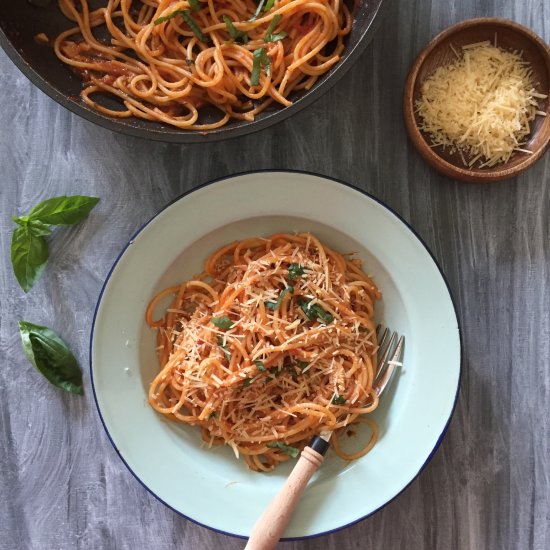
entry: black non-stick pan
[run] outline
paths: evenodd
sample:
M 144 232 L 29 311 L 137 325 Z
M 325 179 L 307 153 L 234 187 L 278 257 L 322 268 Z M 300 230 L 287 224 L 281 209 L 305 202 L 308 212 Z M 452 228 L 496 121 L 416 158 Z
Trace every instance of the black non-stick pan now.
M 0 45 L 19 68 L 32 82 L 60 104 L 90 121 L 112 130 L 139 137 L 177 143 L 186 143 L 212 141 L 241 136 L 267 127 L 285 119 L 311 103 L 336 83 L 351 66 L 368 44 L 389 0 L 361 0 L 355 15 L 352 31 L 347 38 L 346 48 L 341 61 L 308 91 L 296 93 L 291 96 L 292 106 L 285 108 L 273 105 L 257 116 L 253 122 L 231 121 L 224 127 L 207 132 L 180 130 L 165 124 L 133 118 L 125 119 L 109 118 L 87 107 L 79 97 L 83 82 L 77 75 L 59 61 L 50 47 L 38 44 L 34 37 L 41 32 L 52 38 L 73 25 L 62 15 L 55 0 L 2 0 L 0 4 Z M 101 5 L 101 0 L 94 0 L 91 5 Z

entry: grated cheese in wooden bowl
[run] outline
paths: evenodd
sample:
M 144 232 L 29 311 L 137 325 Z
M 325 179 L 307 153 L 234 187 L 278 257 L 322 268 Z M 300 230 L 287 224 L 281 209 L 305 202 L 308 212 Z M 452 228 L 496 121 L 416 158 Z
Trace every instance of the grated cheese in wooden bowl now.
M 431 147 L 442 146 L 460 154 L 465 165 L 471 167 L 477 162 L 480 167 L 491 167 L 499 163 L 506 163 L 515 151 L 531 152 L 523 147 L 530 132 L 530 124 L 537 115 L 546 116 L 545 112 L 538 109 L 537 100 L 548 97 L 536 90 L 531 67 L 522 57 L 520 53 L 505 51 L 487 41 L 463 46 L 460 54 L 453 48 L 457 59 L 448 65 L 439 67 L 422 83 L 421 96 L 414 106 L 422 121 L 418 128 L 430 135 Z

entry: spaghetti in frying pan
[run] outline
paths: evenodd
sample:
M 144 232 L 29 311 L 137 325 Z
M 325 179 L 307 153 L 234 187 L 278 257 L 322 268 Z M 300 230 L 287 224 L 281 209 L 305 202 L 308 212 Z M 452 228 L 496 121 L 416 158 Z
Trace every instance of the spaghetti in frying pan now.
M 59 0 L 60 9 L 75 25 L 52 41 L 57 58 L 80 74 L 85 82 L 80 96 L 86 104 L 105 115 L 117 118 L 135 117 L 169 124 L 182 129 L 209 130 L 221 127 L 232 119 L 251 121 L 270 104 L 291 105 L 291 92 L 311 88 L 317 79 L 337 63 L 344 48 L 344 37 L 351 31 L 352 13 L 343 0 L 193 0 L 112 0 L 92 3 L 101 7 L 92 9 L 90 0 Z M 201 114 L 209 106 L 219 114 L 214 122 L 201 122 Z M 98 95 L 116 99 L 121 108 L 105 105 Z

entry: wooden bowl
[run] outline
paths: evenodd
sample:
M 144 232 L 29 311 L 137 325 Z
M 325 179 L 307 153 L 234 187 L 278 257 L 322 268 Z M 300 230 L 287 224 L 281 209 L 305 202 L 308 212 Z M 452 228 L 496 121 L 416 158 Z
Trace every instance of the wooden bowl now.
M 537 116 L 531 124 L 531 133 L 525 146 L 532 154 L 515 152 L 508 162 L 485 168 L 465 167 L 459 153 L 452 154 L 441 147 L 430 147 L 429 136 L 419 129 L 420 120 L 415 111 L 415 102 L 420 98 L 422 82 L 439 66 L 445 65 L 456 59 L 450 45 L 458 49 L 464 45 L 488 40 L 494 42 L 496 32 L 498 46 L 504 49 L 521 51 L 524 58 L 532 67 L 537 89 L 540 93 L 548 95 L 550 88 L 550 48 L 543 40 L 526 27 L 505 19 L 497 18 L 479 18 L 464 21 L 450 27 L 435 37 L 420 54 L 413 65 L 407 79 L 404 92 L 404 115 L 407 132 L 414 145 L 427 162 L 445 175 L 457 179 L 474 182 L 492 182 L 512 177 L 526 170 L 542 156 L 550 141 L 550 102 L 548 98 L 539 101 L 538 109 L 547 113 L 547 117 Z

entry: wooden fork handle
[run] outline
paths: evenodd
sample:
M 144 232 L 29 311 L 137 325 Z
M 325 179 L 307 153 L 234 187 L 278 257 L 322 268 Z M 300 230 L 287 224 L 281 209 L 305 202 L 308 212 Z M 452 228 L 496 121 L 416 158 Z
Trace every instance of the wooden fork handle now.
M 307 445 L 303 450 L 300 457 L 284 485 L 256 522 L 253 528 L 245 550 L 272 550 L 280 539 L 291 518 L 293 510 L 312 475 L 320 466 L 324 459 L 323 455 Z

